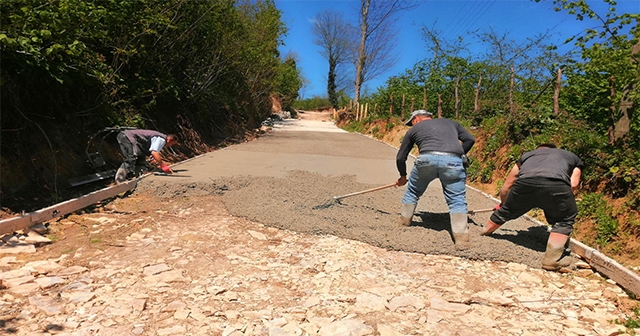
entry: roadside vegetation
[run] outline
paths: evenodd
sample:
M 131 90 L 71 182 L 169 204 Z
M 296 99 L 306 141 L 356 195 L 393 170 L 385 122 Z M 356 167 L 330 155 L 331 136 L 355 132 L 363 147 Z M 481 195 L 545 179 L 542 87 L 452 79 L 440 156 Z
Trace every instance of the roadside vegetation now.
M 578 155 L 586 164 L 579 193 L 579 216 L 575 233 L 578 239 L 628 264 L 640 266 L 640 115 L 640 16 L 636 13 L 616 13 L 614 3 L 605 18 L 593 13 L 584 2 L 556 1 L 559 6 L 576 14 L 579 19 L 595 19 L 602 27 L 571 38 L 577 52 L 566 55 L 555 53 L 556 47 L 544 44 L 544 35 L 521 44 L 491 30 L 478 35 L 491 52 L 476 58 L 467 57 L 462 44 L 451 45 L 440 39 L 438 31 L 423 29 L 425 41 L 433 52 L 433 56 L 417 63 L 403 74 L 389 79 L 385 85 L 372 94 L 361 98 L 357 106 L 346 105 L 345 112 L 338 114 L 338 122 L 344 129 L 370 134 L 376 138 L 399 142 L 401 138 L 392 137 L 407 128 L 401 123 L 413 109 L 424 108 L 439 116 L 458 120 L 477 137 L 477 143 L 470 153 L 472 163 L 468 170 L 469 182 L 496 197 L 508 171 L 523 153 L 534 149 L 540 143 L 551 142 Z
M 175 148 L 179 157 L 187 157 L 245 136 L 271 114 L 272 99 L 280 100 L 283 109 L 289 109 L 302 83 L 294 56 L 280 55 L 277 49 L 287 31 L 273 0 L 161 1 L 4 0 L 0 2 L 0 49 L 1 55 L 0 94 L 2 98 L 0 162 L 1 182 L 0 207 L 16 206 L 21 211 L 35 197 L 45 204 L 63 199 L 66 178 L 93 172 L 86 163 L 85 146 L 92 135 L 105 127 L 130 126 L 178 134 L 181 142 Z M 117 154 L 107 148 L 106 153 L 117 161 Z

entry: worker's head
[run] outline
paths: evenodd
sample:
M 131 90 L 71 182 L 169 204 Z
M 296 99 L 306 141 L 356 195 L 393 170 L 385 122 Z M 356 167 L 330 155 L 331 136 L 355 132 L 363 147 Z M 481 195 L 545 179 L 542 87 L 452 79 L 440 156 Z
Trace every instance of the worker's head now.
M 539 145 L 535 148 L 537 149 L 542 148 L 557 148 L 557 146 L 553 143 L 544 143 Z
M 173 146 L 174 145 L 178 142 L 178 139 L 176 135 L 174 134 L 168 134 L 166 140 L 166 146 L 169 147 Z
M 409 118 L 405 123 L 405 125 L 410 126 L 414 125 L 418 123 L 423 120 L 431 119 L 432 117 L 432 113 L 425 110 L 416 110 L 411 113 L 411 114 Z

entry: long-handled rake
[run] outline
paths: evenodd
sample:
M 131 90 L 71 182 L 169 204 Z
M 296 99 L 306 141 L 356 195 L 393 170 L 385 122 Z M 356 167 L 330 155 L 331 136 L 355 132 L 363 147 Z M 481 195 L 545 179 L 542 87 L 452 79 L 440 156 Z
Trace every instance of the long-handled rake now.
M 359 195 L 376 191 L 396 186 L 396 185 L 397 184 L 393 183 L 391 184 L 385 185 L 369 189 L 348 194 L 339 196 L 334 196 L 333 199 L 320 205 L 314 207 L 313 209 L 324 209 L 329 207 L 335 204 L 341 204 L 340 201 L 341 200 L 348 197 Z
M 496 210 L 493 208 L 488 208 L 486 209 L 469 210 L 468 213 L 469 215 L 473 215 L 474 214 L 488 212 Z

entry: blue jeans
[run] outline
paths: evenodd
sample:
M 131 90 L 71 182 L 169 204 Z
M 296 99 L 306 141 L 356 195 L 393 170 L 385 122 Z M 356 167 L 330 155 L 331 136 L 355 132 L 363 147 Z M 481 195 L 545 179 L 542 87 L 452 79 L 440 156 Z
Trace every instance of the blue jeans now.
M 441 180 L 444 196 L 450 213 L 467 213 L 466 190 L 466 170 L 463 165 L 461 158 L 454 156 L 450 156 L 427 154 L 422 154 L 417 157 L 408 180 L 408 185 L 401 203 L 408 204 L 416 204 L 427 188 L 430 182 L 437 178 Z

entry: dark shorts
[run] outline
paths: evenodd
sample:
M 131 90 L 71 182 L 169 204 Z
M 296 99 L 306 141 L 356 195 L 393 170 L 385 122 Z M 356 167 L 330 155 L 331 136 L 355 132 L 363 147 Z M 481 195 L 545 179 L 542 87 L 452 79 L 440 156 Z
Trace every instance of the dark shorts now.
M 577 207 L 571 186 L 560 180 L 538 179 L 525 179 L 516 181 L 510 190 L 504 203 L 499 210 L 495 211 L 489 219 L 500 226 L 507 221 L 517 218 L 523 215 L 533 208 L 539 208 L 543 210 L 547 222 L 553 226 L 551 232 L 561 233 L 567 235 L 571 234 L 577 213 Z

